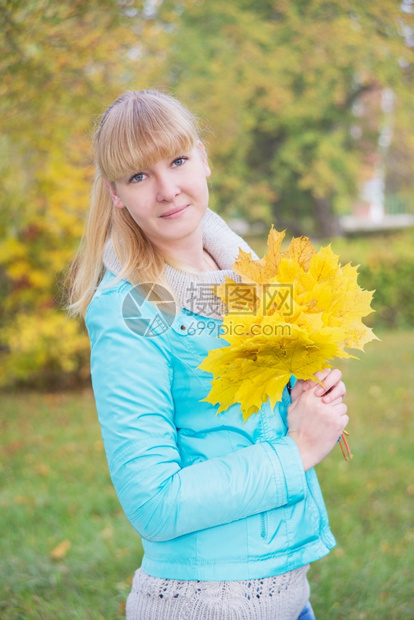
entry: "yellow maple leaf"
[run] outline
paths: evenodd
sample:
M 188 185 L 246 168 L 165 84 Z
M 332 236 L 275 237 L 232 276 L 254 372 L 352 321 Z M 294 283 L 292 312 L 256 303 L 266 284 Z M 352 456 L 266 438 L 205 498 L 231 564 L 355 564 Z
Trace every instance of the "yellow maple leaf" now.
M 66 539 L 62 541 L 50 552 L 50 557 L 55 560 L 59 560 L 64 558 L 66 555 L 71 546 L 71 544 L 69 540 Z
M 239 257 L 233 265 L 234 272 L 241 276 L 244 282 L 253 282 L 257 284 L 264 284 L 269 282 L 277 273 L 278 266 L 280 261 L 280 247 L 286 232 L 279 233 L 272 226 L 268 239 L 268 249 L 267 253 L 263 259 L 253 260 L 251 254 L 247 253 L 240 249 Z
M 309 239 L 309 238 L 303 236 L 298 238 L 293 238 L 287 250 L 283 255 L 285 259 L 292 259 L 296 261 L 299 265 L 301 267 L 306 270 L 308 269 L 310 261 L 315 253 L 315 251 Z
M 243 279 L 241 284 L 229 278 L 215 291 L 227 308 L 223 321 L 223 338 L 228 346 L 212 350 L 199 367 L 212 374 L 212 389 L 205 400 L 219 406 L 218 413 L 236 404 L 240 405 L 245 420 L 268 400 L 273 408 L 281 398 L 283 390 L 292 374 L 299 379 L 313 379 L 315 372 L 325 369 L 335 357 L 344 358 L 355 357 L 344 349 L 362 349 L 366 343 L 376 338 L 371 329 L 365 326 L 361 319 L 371 312 L 372 292 L 362 290 L 357 283 L 358 269 L 349 264 L 342 267 L 329 245 L 316 252 L 307 237 L 294 238 L 285 252 L 279 250 L 285 233 L 279 233 L 272 228 L 268 238 L 268 250 L 264 258 L 255 261 L 250 254 L 241 251 L 232 269 Z

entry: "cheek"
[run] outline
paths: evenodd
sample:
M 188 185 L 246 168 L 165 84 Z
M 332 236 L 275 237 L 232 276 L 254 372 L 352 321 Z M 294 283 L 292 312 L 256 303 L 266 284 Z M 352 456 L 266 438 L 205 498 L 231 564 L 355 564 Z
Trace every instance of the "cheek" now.
M 197 190 L 198 194 L 203 197 L 203 198 L 208 200 L 209 194 L 209 190 L 208 186 L 207 181 L 204 177 L 203 179 L 201 179 L 198 185 Z
M 141 216 L 146 217 L 150 210 L 150 203 L 149 196 L 143 191 L 138 192 L 136 191 L 132 191 L 128 192 L 125 192 L 125 203 L 134 214 L 135 212 L 139 218 Z

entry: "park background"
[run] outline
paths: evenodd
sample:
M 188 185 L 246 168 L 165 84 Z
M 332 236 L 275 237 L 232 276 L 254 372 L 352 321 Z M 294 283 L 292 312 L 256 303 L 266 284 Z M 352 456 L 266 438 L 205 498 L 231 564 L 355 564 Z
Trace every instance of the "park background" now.
M 414 617 L 413 423 L 414 371 L 414 5 L 412 1 L 234 0 L 94 0 L 88 1 L 0 0 L 0 301 L 0 617 L 8 619 L 122 619 L 126 597 L 141 555 L 141 543 L 122 513 L 109 479 L 89 379 L 89 345 L 84 326 L 65 314 L 65 275 L 82 233 L 93 174 L 92 135 L 100 114 L 122 91 L 156 87 L 176 96 L 197 114 L 212 165 L 211 206 L 245 236 L 262 256 L 269 226 L 287 230 L 287 236 L 307 234 L 317 247 L 331 242 L 342 263 L 360 264 L 359 283 L 374 291 L 373 313 L 366 320 L 381 340 L 368 344 L 360 359 L 341 364 L 348 387 L 351 445 L 355 458 L 348 464 L 336 450 L 317 468 L 338 546 L 310 570 L 312 599 L 318 619 L 397 619 Z

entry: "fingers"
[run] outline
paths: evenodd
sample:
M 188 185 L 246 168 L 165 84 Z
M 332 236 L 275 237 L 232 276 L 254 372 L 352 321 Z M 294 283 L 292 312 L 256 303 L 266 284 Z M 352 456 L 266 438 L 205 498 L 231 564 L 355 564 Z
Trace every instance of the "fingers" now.
M 347 414 L 347 406 L 339 398 L 337 401 L 328 405 L 329 409 L 328 418 L 325 418 L 326 423 L 330 422 L 335 428 L 337 433 L 341 435 L 349 422 L 349 417 Z
M 335 406 L 335 412 L 337 416 L 337 420 L 340 433 L 345 429 L 349 422 L 349 417 L 347 413 L 347 406 L 342 401 L 338 399 L 337 403 L 331 403 L 330 406 Z
M 349 417 L 346 412 L 340 416 L 340 424 L 341 422 L 340 431 L 340 435 L 341 433 L 341 436 L 349 422 Z
M 304 381 L 302 380 L 297 380 L 294 386 L 291 391 L 291 399 L 293 403 L 298 397 L 299 397 L 303 390 Z
M 342 400 L 345 398 L 346 393 L 346 389 L 345 384 L 341 381 L 331 388 L 324 394 L 322 399 L 324 403 L 334 402 L 333 401 L 339 398 Z
M 314 376 L 325 384 L 325 379 L 328 375 L 332 374 L 332 370 L 327 368 L 322 371 L 317 371 L 314 375 Z M 318 381 L 317 381 L 311 379 L 304 381 L 302 385 L 302 390 L 305 391 L 315 387 L 315 385 L 319 385 Z M 317 394 L 319 396 L 323 394 Z
M 343 402 L 343 397 L 341 396 L 338 397 L 329 401 L 329 403 L 325 403 L 325 399 L 323 398 L 322 397 L 322 402 L 329 405 L 334 406 L 341 404 L 344 404 L 345 408 L 346 406 Z M 346 411 L 343 412 L 346 413 Z
M 325 458 L 337 443 L 349 421 L 347 413 L 347 408 L 340 395 L 328 403 L 324 403 L 323 398 L 316 396 L 316 386 L 314 390 L 303 391 L 300 395 L 288 408 L 288 432 L 298 446 L 304 466 L 305 471 Z
M 319 384 L 315 390 L 315 396 L 321 396 L 325 395 L 325 399 L 328 392 L 333 394 L 332 400 L 340 395 L 345 396 L 345 387 L 341 380 L 342 378 L 342 374 L 340 370 L 336 369 L 327 372 L 324 377 L 320 379 L 324 385 Z M 329 403 L 329 400 L 324 401 Z

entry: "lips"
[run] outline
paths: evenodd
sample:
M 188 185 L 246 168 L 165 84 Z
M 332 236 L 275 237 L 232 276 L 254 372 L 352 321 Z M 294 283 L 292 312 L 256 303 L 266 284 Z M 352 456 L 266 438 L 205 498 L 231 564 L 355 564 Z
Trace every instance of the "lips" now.
M 189 205 L 184 205 L 182 206 L 173 208 L 168 211 L 160 216 L 161 218 L 168 219 L 173 219 L 174 217 L 178 217 L 187 209 Z

